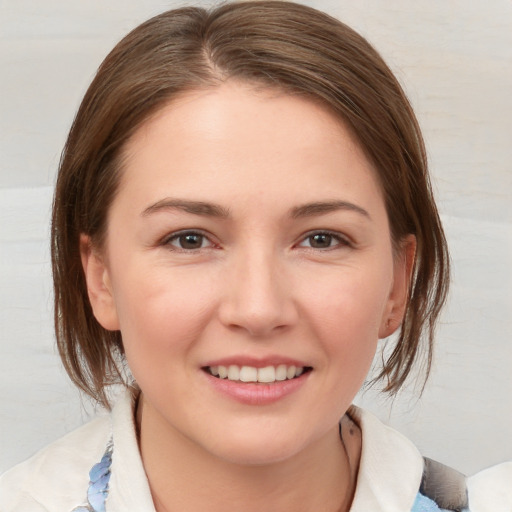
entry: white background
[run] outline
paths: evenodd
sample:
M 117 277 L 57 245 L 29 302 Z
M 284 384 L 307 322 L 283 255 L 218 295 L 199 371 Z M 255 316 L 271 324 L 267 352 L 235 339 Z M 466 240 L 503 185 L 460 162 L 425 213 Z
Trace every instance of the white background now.
M 312 0 L 304 2 L 332 13 L 361 32 L 376 45 L 404 85 L 416 109 L 426 139 L 437 196 L 452 253 L 454 272 L 451 296 L 438 333 L 434 372 L 421 400 L 411 385 L 394 403 L 370 391 L 357 400 L 410 437 L 425 454 L 469 473 L 512 457 L 512 4 L 511 0 Z M 52 307 L 48 241 L 52 187 L 61 149 L 78 103 L 102 58 L 128 30 L 152 15 L 180 4 L 154 0 L 0 0 L 0 393 L 0 472 L 29 456 L 39 448 L 85 421 L 91 408 L 68 383 L 55 352 L 52 328 Z M 212 2 L 194 2 L 205 6 Z

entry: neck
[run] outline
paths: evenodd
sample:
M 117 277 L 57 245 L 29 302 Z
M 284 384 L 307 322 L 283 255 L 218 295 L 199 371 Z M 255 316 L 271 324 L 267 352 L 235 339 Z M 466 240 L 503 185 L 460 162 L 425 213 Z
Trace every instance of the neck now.
M 334 512 L 348 512 L 354 494 L 360 453 L 360 431 L 353 423 L 342 422 L 343 436 L 348 442 L 341 442 L 338 425 L 320 439 L 297 454 L 283 461 L 254 465 L 238 464 L 218 457 L 208 452 L 165 422 L 141 396 L 137 413 L 141 454 L 157 512 L 208 510 L 212 512 L 257 511 L 268 509 L 276 512 L 293 510 L 303 512 L 317 511 Z

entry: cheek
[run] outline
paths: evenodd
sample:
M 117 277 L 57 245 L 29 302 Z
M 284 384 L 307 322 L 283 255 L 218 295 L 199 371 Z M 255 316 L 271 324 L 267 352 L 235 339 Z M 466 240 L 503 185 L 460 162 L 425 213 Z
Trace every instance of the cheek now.
M 382 310 L 382 301 L 375 301 L 375 297 L 365 293 L 361 287 L 345 287 L 342 292 L 338 289 L 332 289 L 316 302 L 317 307 L 315 311 L 311 311 L 311 323 L 315 331 L 314 335 L 323 346 L 324 359 L 322 367 L 326 369 L 324 386 L 328 390 L 326 394 L 332 396 L 337 405 L 332 408 L 336 411 L 344 411 L 352 401 L 364 383 L 374 359 L 377 348 L 380 314 Z
M 378 338 L 379 327 L 387 306 L 390 290 L 391 272 L 370 271 L 363 269 L 343 269 L 338 272 L 332 272 L 322 278 L 317 274 L 315 282 L 303 291 L 303 299 L 304 308 L 308 310 L 312 322 L 325 332 L 351 334 L 353 339 L 361 339 L 361 337 Z
M 343 269 L 324 278 L 318 275 L 314 285 L 304 295 L 303 317 L 307 318 L 313 332 L 311 334 L 323 344 L 326 360 L 325 364 L 331 367 L 337 379 L 332 385 L 337 389 L 356 393 L 363 381 L 373 360 L 377 346 L 382 318 L 385 313 L 390 286 L 390 272 L 378 271 L 370 272 L 366 266 L 366 271 L 353 269 Z
M 125 349 L 129 363 L 134 360 L 159 359 L 160 363 L 164 354 L 186 351 L 192 344 L 209 320 L 214 301 L 213 286 L 205 286 L 202 278 L 192 272 L 184 272 L 152 266 L 147 271 L 140 265 L 133 265 L 131 270 L 123 273 L 123 279 L 117 282 L 115 300 Z

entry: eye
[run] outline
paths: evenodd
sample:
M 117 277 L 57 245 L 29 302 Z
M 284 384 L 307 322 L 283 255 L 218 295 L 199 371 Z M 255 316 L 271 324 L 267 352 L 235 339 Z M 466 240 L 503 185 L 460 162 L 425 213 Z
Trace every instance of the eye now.
M 338 234 L 330 232 L 316 232 L 310 234 L 303 239 L 298 245 L 301 247 L 305 247 L 315 249 L 330 249 L 335 248 L 341 246 L 349 246 L 350 242 L 345 238 Z
M 213 245 L 207 237 L 203 234 L 199 232 L 193 231 L 184 231 L 173 235 L 165 240 L 165 245 L 169 245 L 173 248 L 189 251 L 190 250 L 196 250 L 205 248 Z

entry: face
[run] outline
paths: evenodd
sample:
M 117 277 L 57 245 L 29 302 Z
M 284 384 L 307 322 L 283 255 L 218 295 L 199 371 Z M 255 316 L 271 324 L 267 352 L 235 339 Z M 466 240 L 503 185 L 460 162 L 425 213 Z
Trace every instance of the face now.
M 83 259 L 93 311 L 104 328 L 121 330 L 127 360 L 154 420 L 171 436 L 182 436 L 205 453 L 231 461 L 258 464 L 291 458 L 331 435 L 363 382 L 375 352 L 378 338 L 389 335 L 401 321 L 407 288 L 407 258 L 393 253 L 384 201 L 373 168 L 344 125 L 321 106 L 277 91 L 256 91 L 252 86 L 229 82 L 215 89 L 185 93 L 144 124 L 127 144 L 120 186 L 109 213 L 106 246 L 101 254 L 83 244 Z

